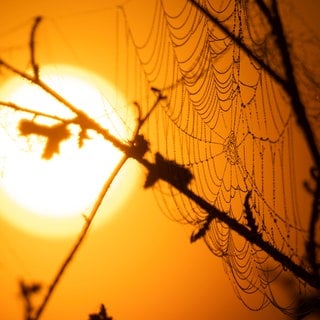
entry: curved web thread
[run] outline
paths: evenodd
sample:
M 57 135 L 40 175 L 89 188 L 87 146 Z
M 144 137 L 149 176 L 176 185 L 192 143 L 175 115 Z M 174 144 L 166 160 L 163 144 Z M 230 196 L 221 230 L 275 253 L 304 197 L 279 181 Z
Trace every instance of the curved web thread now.
M 274 80 L 242 51 L 212 23 L 187 2 L 182 2 L 179 9 L 172 10 L 165 1 L 157 1 L 148 35 L 142 44 L 136 40 L 127 15 L 123 9 L 124 24 L 123 29 L 118 25 L 119 34 L 124 33 L 123 44 L 118 44 L 125 58 L 123 67 L 129 80 L 125 81 L 125 92 L 140 101 L 145 113 L 153 97 L 146 93 L 152 85 L 161 89 L 167 98 L 154 112 L 148 122 L 145 131 L 153 149 L 189 168 L 194 176 L 190 188 L 217 208 L 246 225 L 247 221 L 244 211 L 245 196 L 250 192 L 249 204 L 254 217 L 258 232 L 262 233 L 264 238 L 298 264 L 302 262 L 306 234 L 299 217 L 297 200 L 297 186 L 294 145 L 297 137 L 297 129 L 288 98 Z M 288 277 L 280 263 L 276 262 L 260 249 L 243 239 L 221 222 L 213 219 L 203 239 L 214 254 L 221 257 L 239 298 L 251 309 L 260 309 L 271 302 L 284 310 L 289 307 L 275 291 L 272 283 L 282 276 Z M 222 1 L 200 1 L 204 6 L 260 57 L 281 73 L 281 64 L 275 57 L 274 41 L 267 23 L 252 1 Z M 199 228 L 204 224 L 207 213 L 200 209 L 191 201 L 165 183 L 159 182 L 155 191 L 160 207 L 167 216 L 176 221 L 193 225 Z M 302 287 L 298 284 L 298 295 L 302 294 Z

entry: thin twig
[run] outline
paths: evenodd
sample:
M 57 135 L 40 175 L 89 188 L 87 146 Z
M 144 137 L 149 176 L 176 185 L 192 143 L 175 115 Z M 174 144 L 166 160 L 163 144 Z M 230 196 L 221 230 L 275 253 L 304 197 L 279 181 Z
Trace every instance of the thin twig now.
M 29 46 L 30 48 L 30 52 L 31 64 L 33 71 L 34 77 L 35 79 L 39 79 L 39 66 L 36 62 L 35 55 L 35 39 L 36 31 L 40 22 L 42 21 L 42 17 L 40 16 L 39 16 L 35 18 L 33 26 L 31 31 L 30 38 Z
M 23 107 L 14 103 L 10 102 L 8 102 L 0 101 L 0 105 L 7 107 L 8 107 L 11 109 L 18 111 L 29 113 L 35 116 L 40 116 L 45 117 L 49 119 L 56 120 L 65 123 L 74 123 L 75 120 L 73 119 L 66 119 L 53 115 L 49 114 L 39 111 L 34 110 L 29 108 Z
M 305 111 L 305 107 L 301 100 L 294 73 L 294 69 L 286 38 L 276 0 L 273 0 L 271 4 L 271 9 L 270 10 L 262 0 L 257 0 L 257 3 L 263 13 L 267 18 L 273 29 L 282 57 L 283 64 L 285 69 L 285 74 L 286 78 L 284 80 L 281 76 L 262 60 L 254 54 L 252 50 L 245 45 L 240 38 L 237 37 L 225 26 L 205 8 L 194 0 L 188 0 L 210 20 L 214 23 L 229 37 L 250 57 L 256 62 L 276 81 L 281 85 L 291 99 L 291 106 L 296 116 L 297 122 L 304 135 L 312 155 L 315 164 L 320 171 L 320 153 L 316 142 L 314 133 L 311 126 Z M 318 272 L 318 267 L 316 263 L 316 240 L 315 242 L 317 222 L 320 218 L 319 213 L 319 200 L 315 193 L 313 201 L 313 208 L 309 225 L 309 229 L 308 250 L 312 250 L 309 254 L 309 261 L 315 273 Z M 317 190 L 320 190 L 320 180 L 318 177 L 317 182 Z
M 52 295 L 66 269 L 70 264 L 80 246 L 83 242 L 96 215 L 106 194 L 115 178 L 129 157 L 124 154 L 110 176 L 105 183 L 100 192 L 96 200 L 89 216 L 85 219 L 85 224 L 80 234 L 78 239 L 65 259 L 62 264 L 51 284 L 40 306 L 37 310 L 33 319 L 34 320 L 39 320 L 41 315 L 48 303 L 48 302 Z
M 166 96 L 163 95 L 161 90 L 158 89 L 154 87 L 152 87 L 151 90 L 155 93 L 157 94 L 157 99 L 144 117 L 142 116 L 142 112 L 140 104 L 138 102 L 134 102 L 135 107 L 136 106 L 138 114 L 137 125 L 134 132 L 133 137 L 134 137 L 133 141 L 136 138 L 144 124 L 149 118 L 150 116 L 158 105 L 160 101 L 166 99 Z
M 160 101 L 166 99 L 167 97 L 162 94 L 162 91 L 154 87 L 151 88 L 151 89 L 156 95 L 157 93 L 157 98 L 155 102 L 148 112 L 147 113 L 142 119 L 139 119 L 139 123 L 137 127 L 139 131 L 144 124 L 149 118 L 150 116 L 153 112 L 155 108 L 156 108 Z

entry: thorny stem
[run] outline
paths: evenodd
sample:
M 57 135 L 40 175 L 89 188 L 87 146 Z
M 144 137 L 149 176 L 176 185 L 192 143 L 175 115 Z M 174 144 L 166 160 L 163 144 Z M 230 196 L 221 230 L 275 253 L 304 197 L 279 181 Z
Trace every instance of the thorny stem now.
M 117 166 L 113 171 L 111 175 L 107 180 L 103 186 L 96 200 L 89 216 L 90 217 L 85 217 L 85 224 L 76 242 L 73 246 L 71 250 L 63 262 L 55 277 L 50 286 L 41 304 L 37 310 L 35 316 L 32 320 L 38 320 L 43 312 L 49 301 L 49 300 L 66 269 L 68 267 L 86 236 L 93 221 L 109 188 L 116 177 L 127 160 L 128 156 L 124 154 L 117 165 Z

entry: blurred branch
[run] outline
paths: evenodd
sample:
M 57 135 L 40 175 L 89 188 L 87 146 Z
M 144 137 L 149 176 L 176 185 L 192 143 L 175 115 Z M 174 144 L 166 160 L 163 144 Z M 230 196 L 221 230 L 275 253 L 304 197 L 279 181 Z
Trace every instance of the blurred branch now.
M 36 311 L 35 316 L 32 320 L 39 320 L 42 313 L 47 305 L 49 300 L 66 269 L 68 267 L 85 238 L 101 204 L 107 192 L 115 178 L 127 160 L 129 156 L 123 155 L 117 166 L 107 180 L 101 190 L 96 200 L 89 216 L 85 218 L 85 223 L 83 228 L 76 242 L 67 256 L 64 260 L 61 266 L 51 284 L 40 306 Z
M 69 120 L 69 121 L 63 118 L 53 115 L 47 114 L 49 113 L 44 113 L 39 111 L 33 110 L 29 108 L 23 107 L 12 102 L 8 102 L 0 101 L 0 105 L 7 107 L 16 111 L 24 112 L 29 113 L 35 116 L 42 116 L 51 119 L 59 121 L 65 123 L 69 123 L 73 121 L 74 120 Z

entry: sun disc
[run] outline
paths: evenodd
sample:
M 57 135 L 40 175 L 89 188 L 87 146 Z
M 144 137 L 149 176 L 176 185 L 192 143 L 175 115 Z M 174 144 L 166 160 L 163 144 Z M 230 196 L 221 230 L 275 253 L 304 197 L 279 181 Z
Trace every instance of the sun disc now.
M 79 231 L 79 227 L 84 221 L 82 215 L 87 215 L 102 186 L 117 164 L 122 156 L 121 152 L 95 132 L 88 132 L 88 139 L 83 140 L 83 146 L 79 148 L 79 127 L 75 125 L 68 125 L 71 134 L 71 138 L 60 143 L 60 150 L 49 161 L 42 158 L 47 138 L 36 135 L 26 136 L 19 136 L 17 125 L 22 118 L 42 124 L 51 125 L 57 121 L 40 116 L 34 117 L 31 113 L 14 112 L 10 109 L 1 111 L 6 124 L 0 131 L 0 139 L 2 147 L 1 155 L 3 172 L 0 182 L 3 190 L 2 201 L 6 201 L 9 210 L 2 209 L 2 216 L 11 223 L 29 232 L 54 235 L 59 234 L 69 234 Z M 77 68 L 62 65 L 42 67 L 41 72 L 41 79 L 75 106 L 82 110 L 114 135 L 120 139 L 130 138 L 130 131 L 127 127 L 134 126 L 132 114 L 127 113 L 127 119 L 120 119 L 114 108 L 115 103 L 118 109 L 126 105 L 125 101 L 109 83 L 96 75 Z M 20 78 L 12 78 L 2 88 L 1 99 L 12 102 L 20 106 L 47 113 L 63 118 L 72 119 L 73 113 L 42 90 Z M 136 170 L 132 173 L 132 167 L 127 175 L 124 188 L 128 189 L 123 195 L 123 187 L 121 193 L 122 201 L 113 201 L 109 203 L 117 202 L 118 208 L 123 201 L 124 194 L 129 194 L 133 185 L 132 181 L 136 179 Z M 114 205 L 109 208 L 108 217 L 118 209 Z M 61 226 L 67 224 L 63 232 Z M 16 214 L 11 213 L 14 206 Z

